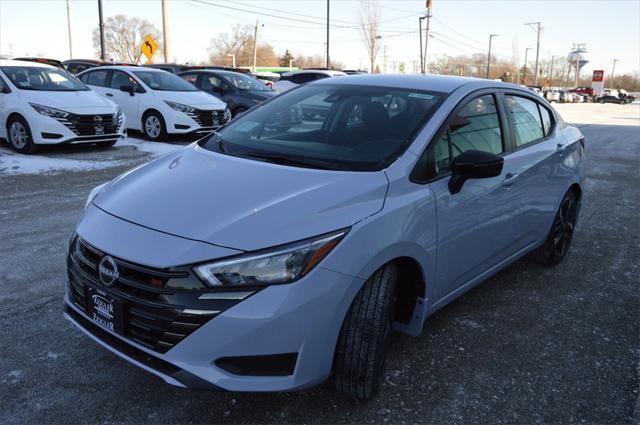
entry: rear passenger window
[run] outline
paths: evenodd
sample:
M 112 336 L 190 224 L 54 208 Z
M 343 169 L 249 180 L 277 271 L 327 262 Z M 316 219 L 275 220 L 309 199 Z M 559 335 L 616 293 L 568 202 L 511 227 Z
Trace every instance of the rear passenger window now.
M 106 87 L 106 81 L 108 70 L 99 70 L 95 71 L 92 71 L 82 76 L 86 76 L 86 79 L 82 79 L 82 81 L 89 85 L 99 86 L 102 87 Z
M 538 105 L 543 125 L 543 128 L 545 137 L 550 135 L 553 124 L 550 110 L 539 104 Z
M 187 74 L 185 75 L 181 75 L 182 78 L 186 81 L 192 84 L 197 87 L 198 74 Z
M 494 97 L 490 95 L 486 95 L 471 100 L 453 116 L 444 132 L 432 147 L 432 153 L 436 174 L 441 174 L 449 172 L 452 159 L 464 152 L 470 150 L 477 150 L 497 154 L 503 153 L 502 131 Z
M 514 126 L 515 134 L 515 142 L 517 148 L 544 138 L 544 131 L 540 113 L 537 102 L 528 99 L 523 97 L 507 95 L 506 98 L 507 112 Z

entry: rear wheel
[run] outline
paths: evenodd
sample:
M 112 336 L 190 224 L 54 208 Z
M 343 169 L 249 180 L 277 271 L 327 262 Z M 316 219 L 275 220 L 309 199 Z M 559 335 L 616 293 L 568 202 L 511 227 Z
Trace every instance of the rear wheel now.
M 377 271 L 372 277 L 367 280 L 355 298 L 343 324 L 337 345 L 334 360 L 334 374 L 333 379 L 336 391 L 356 399 L 365 400 L 369 399 L 376 393 L 382 376 L 394 311 L 397 270 L 395 264 L 388 264 Z
M 534 259 L 538 262 L 544 265 L 555 265 L 561 262 L 566 255 L 569 249 L 572 240 L 578 212 L 578 202 L 576 194 L 570 190 L 566 194 L 561 203 L 556 215 L 551 229 L 544 243 L 533 254 Z
M 38 146 L 34 144 L 31 131 L 29 126 L 25 119 L 19 116 L 12 116 L 7 123 L 7 139 L 11 147 L 16 151 L 23 154 L 30 154 L 34 153 L 38 150 Z
M 153 141 L 158 141 L 166 139 L 166 129 L 164 121 L 160 113 L 153 111 L 145 114 L 142 121 L 143 132 L 146 138 Z

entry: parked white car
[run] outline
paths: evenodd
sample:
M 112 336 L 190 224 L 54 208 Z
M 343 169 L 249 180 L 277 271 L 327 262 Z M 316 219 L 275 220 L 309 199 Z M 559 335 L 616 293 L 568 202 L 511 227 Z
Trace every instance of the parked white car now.
M 347 74 L 341 71 L 329 70 L 302 70 L 300 71 L 295 71 L 283 73 L 278 81 L 273 84 L 272 89 L 280 93 L 287 91 L 299 85 L 326 78 L 342 76 L 346 76 Z
M 163 70 L 145 67 L 119 66 L 100 66 L 78 74 L 78 78 L 96 91 L 117 103 L 122 109 L 126 117 L 128 128 L 141 131 L 148 139 L 156 141 L 164 139 L 167 134 L 185 134 L 209 132 L 223 125 L 232 117 L 224 102 L 204 92 L 177 76 Z
M 0 138 L 5 138 L 13 149 L 21 153 L 28 154 L 36 152 L 40 145 L 90 143 L 111 147 L 121 138 L 126 136 L 125 119 L 119 106 L 99 95 L 66 71 L 45 64 L 12 60 L 0 60 Z
M 561 98 L 560 94 L 560 90 L 555 88 L 548 88 L 544 93 L 544 97 L 547 101 L 551 103 L 554 102 L 560 102 Z

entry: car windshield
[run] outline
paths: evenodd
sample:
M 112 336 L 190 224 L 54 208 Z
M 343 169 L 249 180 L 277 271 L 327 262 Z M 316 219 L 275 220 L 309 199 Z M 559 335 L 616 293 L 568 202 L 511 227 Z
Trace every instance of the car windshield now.
M 18 89 L 42 91 L 87 91 L 89 88 L 70 74 L 65 71 L 56 68 L 40 67 L 11 67 L 2 67 L 3 71 L 11 81 Z
M 271 89 L 259 81 L 255 79 L 245 75 L 238 73 L 230 73 L 224 75 L 225 79 L 236 88 L 243 91 L 271 91 Z
M 259 160 L 301 167 L 361 171 L 371 171 L 383 169 L 402 153 L 445 98 L 445 94 L 441 93 L 385 87 L 320 83 L 301 87 L 284 94 L 236 119 L 211 137 L 200 142 L 201 146 L 212 151 Z
M 174 74 L 161 70 L 159 71 L 133 71 L 133 74 L 140 78 L 151 90 L 166 91 L 199 91 L 196 87 Z

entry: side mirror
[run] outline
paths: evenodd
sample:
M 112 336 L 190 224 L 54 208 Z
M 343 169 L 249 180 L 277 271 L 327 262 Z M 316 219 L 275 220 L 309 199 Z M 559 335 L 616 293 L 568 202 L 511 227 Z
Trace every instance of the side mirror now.
M 472 179 L 489 178 L 498 176 L 501 174 L 504 162 L 504 159 L 500 156 L 487 152 L 475 150 L 469 150 L 455 157 L 452 164 L 452 175 L 449 181 L 448 187 L 451 194 L 459 193 L 467 179 Z
M 129 93 L 130 96 L 134 96 L 135 90 L 133 86 L 131 85 L 121 85 L 120 88 L 121 91 Z

